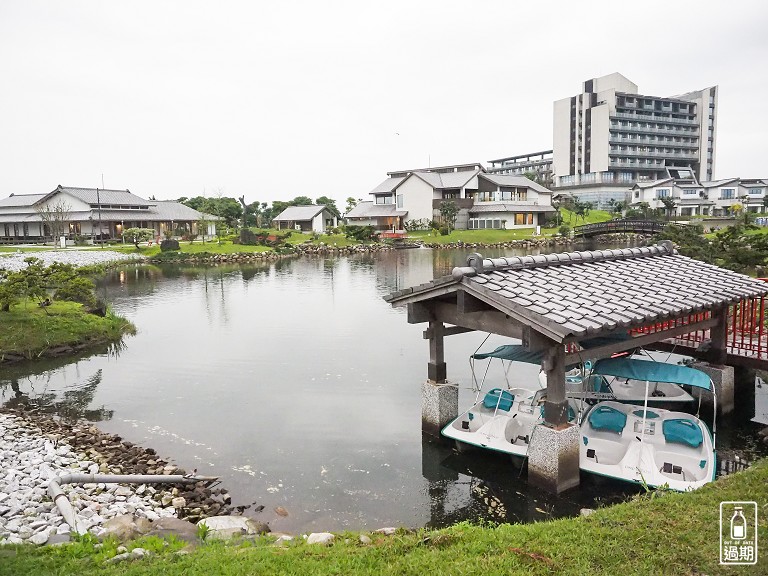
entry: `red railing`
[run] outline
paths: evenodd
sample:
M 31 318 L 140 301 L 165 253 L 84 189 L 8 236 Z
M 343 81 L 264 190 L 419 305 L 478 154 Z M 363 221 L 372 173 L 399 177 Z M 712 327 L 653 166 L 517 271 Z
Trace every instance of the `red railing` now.
M 768 360 L 768 334 L 765 329 L 766 311 L 765 297 L 762 296 L 743 300 L 729 307 L 728 316 L 728 330 L 726 338 L 726 347 L 729 354 L 763 360 Z M 710 330 L 698 330 L 670 339 L 675 344 L 692 348 L 696 348 L 705 340 L 710 338 Z M 702 319 L 709 318 L 710 312 L 694 315 Z M 646 329 L 640 329 L 644 334 Z

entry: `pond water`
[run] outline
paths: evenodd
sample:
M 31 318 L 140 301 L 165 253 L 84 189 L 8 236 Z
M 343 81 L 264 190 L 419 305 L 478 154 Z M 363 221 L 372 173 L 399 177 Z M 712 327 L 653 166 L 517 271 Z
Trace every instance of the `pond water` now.
M 0 402 L 13 403 L 26 398 L 61 414 L 91 418 L 102 429 L 156 450 L 185 469 L 220 476 L 235 505 L 260 504 L 266 508 L 253 516 L 283 531 L 371 529 L 392 525 L 441 526 L 465 519 L 524 522 L 577 514 L 580 508 L 624 499 L 638 491 L 629 485 L 582 475 L 582 485 L 557 497 L 530 488 L 522 474 L 505 458 L 483 453 L 456 454 L 451 446 L 422 438 L 420 385 L 426 378 L 428 347 L 422 335 L 425 325 L 408 325 L 404 309 L 392 309 L 381 297 L 395 290 L 425 282 L 465 263 L 468 251 L 416 249 L 368 255 L 290 259 L 264 265 L 207 267 L 133 266 L 112 272 L 99 288 L 117 312 L 133 320 L 139 331 L 118 349 L 77 360 L 52 360 L 3 370 L 0 376 Z M 445 339 L 449 379 L 460 383 L 460 407 L 472 404 L 470 354 L 481 346 L 486 351 L 507 341 L 501 337 L 471 332 Z M 757 428 L 738 417 L 719 425 L 718 440 L 756 451 L 763 449 L 753 438 Z M 515 378 L 535 379 L 539 368 L 525 365 L 515 371 Z M 286 518 L 273 513 L 278 505 L 289 511 Z M 502 251 L 484 250 L 484 256 L 502 256 Z

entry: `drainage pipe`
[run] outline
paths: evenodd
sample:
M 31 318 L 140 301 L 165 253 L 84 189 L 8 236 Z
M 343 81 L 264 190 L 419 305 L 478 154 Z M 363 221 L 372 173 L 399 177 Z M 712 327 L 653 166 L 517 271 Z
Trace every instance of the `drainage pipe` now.
M 159 483 L 183 483 L 210 482 L 218 480 L 218 477 L 181 475 L 117 475 L 83 474 L 65 474 L 51 479 L 48 486 L 48 493 L 58 508 L 63 518 L 74 532 L 78 534 L 84 534 L 88 530 L 81 527 L 76 514 L 66 495 L 60 487 L 64 484 L 109 483 L 138 484 Z

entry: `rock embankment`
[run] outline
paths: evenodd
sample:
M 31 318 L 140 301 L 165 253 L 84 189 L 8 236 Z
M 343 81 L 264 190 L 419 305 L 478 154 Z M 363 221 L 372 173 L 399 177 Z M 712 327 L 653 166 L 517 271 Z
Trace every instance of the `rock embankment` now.
M 142 256 L 134 254 L 129 254 L 107 250 L 92 250 L 53 250 L 34 252 L 19 252 L 8 255 L 0 254 L 0 268 L 12 271 L 17 271 L 26 267 L 25 259 L 32 257 L 42 260 L 46 267 L 56 262 L 78 266 L 109 264 L 117 262 L 141 260 Z
M 68 424 L 46 416 L 27 413 L 0 413 L 0 544 L 28 542 L 42 544 L 67 538 L 71 530 L 48 495 L 47 486 L 52 478 L 67 473 L 112 474 L 186 474 L 183 470 L 156 455 L 151 448 L 145 449 L 124 441 L 118 436 L 103 433 L 87 423 Z M 223 490 L 209 488 L 200 482 L 194 484 L 144 484 L 136 485 L 98 484 L 66 485 L 62 487 L 77 513 L 79 522 L 97 536 L 104 531 L 102 525 L 111 519 L 128 514 L 153 522 L 172 517 L 185 518 L 193 522 L 202 518 L 231 512 L 229 495 Z

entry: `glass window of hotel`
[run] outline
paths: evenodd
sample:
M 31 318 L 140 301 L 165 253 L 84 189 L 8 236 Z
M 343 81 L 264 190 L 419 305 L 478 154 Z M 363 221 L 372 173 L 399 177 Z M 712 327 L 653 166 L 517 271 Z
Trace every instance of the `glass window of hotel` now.
M 391 195 L 387 196 L 376 196 L 376 204 L 391 204 L 393 203 L 393 199 Z
M 403 196 L 402 194 L 398 194 L 397 197 L 397 208 L 402 208 L 403 206 Z
M 735 198 L 735 189 L 731 188 L 724 188 L 722 189 L 721 190 L 721 199 L 731 199 Z
M 656 199 L 660 198 L 669 197 L 670 195 L 670 189 L 662 188 L 656 190 Z
M 763 188 L 751 188 L 749 189 L 748 190 L 748 194 L 751 195 L 762 195 L 763 193 Z
M 525 223 L 524 219 L 525 215 L 526 214 L 520 213 L 515 213 L 514 216 L 515 225 L 524 225 Z
M 528 213 L 526 216 L 527 220 L 527 224 L 532 225 L 534 222 L 534 217 L 532 213 Z

